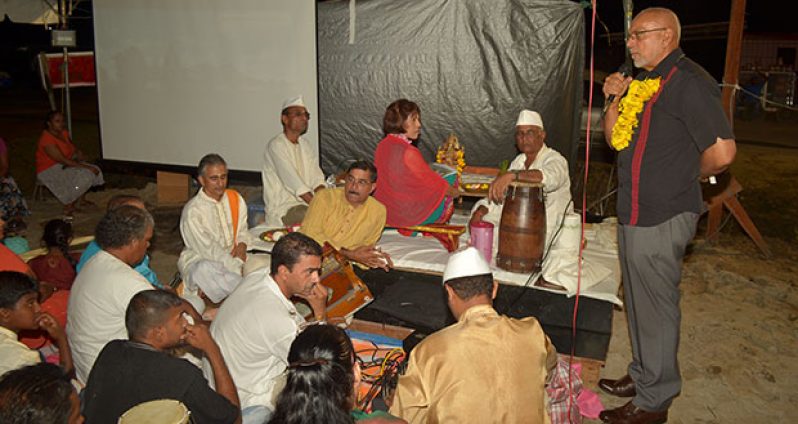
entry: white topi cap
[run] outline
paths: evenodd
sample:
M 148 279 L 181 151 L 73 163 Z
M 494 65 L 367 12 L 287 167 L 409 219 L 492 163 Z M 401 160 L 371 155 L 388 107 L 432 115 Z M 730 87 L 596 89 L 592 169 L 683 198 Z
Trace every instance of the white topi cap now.
M 527 125 L 539 126 L 540 128 L 544 128 L 543 122 L 541 117 L 539 113 L 525 109 L 520 112 L 516 125 L 516 126 Z
M 280 110 L 284 110 L 290 107 L 301 107 L 306 108 L 305 104 L 304 103 L 302 95 L 286 99 L 283 103 L 282 109 Z
M 480 252 L 474 247 L 469 247 L 461 251 L 454 253 L 450 256 L 443 274 L 443 283 L 456 278 L 490 274 L 492 273 L 489 265 L 485 260 Z

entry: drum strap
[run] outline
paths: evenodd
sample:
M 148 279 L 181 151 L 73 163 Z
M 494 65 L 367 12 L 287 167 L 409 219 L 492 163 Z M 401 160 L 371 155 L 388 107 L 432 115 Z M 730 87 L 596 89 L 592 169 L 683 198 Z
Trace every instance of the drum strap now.
M 239 209 L 238 194 L 235 190 L 230 189 L 226 189 L 225 192 L 230 206 L 232 223 L 232 228 L 233 246 L 237 245 L 237 237 Z

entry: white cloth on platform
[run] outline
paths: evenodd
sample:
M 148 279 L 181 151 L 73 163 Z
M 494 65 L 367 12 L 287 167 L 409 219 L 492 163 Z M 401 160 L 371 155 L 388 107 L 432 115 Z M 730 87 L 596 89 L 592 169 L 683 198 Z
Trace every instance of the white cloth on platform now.
M 319 166 L 319 161 L 310 142 L 300 136 L 297 144 L 291 143 L 284 134 L 280 133 L 269 141 L 264 152 L 262 172 L 263 195 L 265 206 L 266 224 L 274 228 L 283 227 L 281 219 L 291 207 L 306 204 L 298 195 L 311 192 L 320 185 L 324 184 L 324 175 Z
M 154 288 L 147 280 L 130 266 L 106 251 L 102 249 L 88 261 L 74 281 L 69 298 L 66 330 L 76 372 L 77 379 L 84 385 L 87 381 L 93 364 L 105 344 L 112 340 L 128 338 L 125 323 L 125 315 L 127 307 L 132 297 L 139 292 Z

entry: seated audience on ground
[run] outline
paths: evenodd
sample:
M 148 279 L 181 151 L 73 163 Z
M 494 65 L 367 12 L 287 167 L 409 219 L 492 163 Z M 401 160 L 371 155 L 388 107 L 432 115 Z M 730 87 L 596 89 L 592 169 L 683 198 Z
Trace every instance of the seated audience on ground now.
M 498 289 L 487 263 L 475 248 L 470 247 L 451 255 L 444 271 L 443 281 L 449 308 L 458 322 L 427 337 L 412 350 L 406 373 L 400 377 L 390 412 L 412 423 L 440 422 L 499 423 L 549 423 L 545 403 L 545 384 L 557 361 L 556 352 L 536 319 L 532 317 L 517 319 L 499 315 L 492 305 Z
M 307 131 L 310 117 L 301 96 L 284 100 L 280 118 L 284 130 L 275 136 L 267 143 L 263 158 L 262 174 L 263 196 L 265 205 L 266 225 L 273 227 L 286 227 L 301 223 L 314 194 L 324 187 L 324 175 L 319 166 L 318 156 L 310 141 L 302 137 Z
M 516 125 L 515 140 L 516 146 L 520 152 L 510 164 L 508 172 L 495 178 L 490 187 L 488 199 L 480 199 L 472 209 L 471 223 L 486 221 L 492 223 L 495 227 L 494 234 L 493 257 L 497 249 L 500 222 L 505 194 L 509 185 L 515 181 L 541 184 L 545 199 L 546 223 L 546 247 L 550 246 L 553 238 L 561 224 L 564 214 L 573 212 L 570 189 L 570 179 L 567 161 L 560 153 L 545 144 L 546 134 L 541 116 L 535 111 L 521 110 Z
M 40 283 L 46 282 L 59 290 L 70 290 L 76 275 L 75 267 L 77 262 L 77 254 L 69 253 L 69 246 L 73 236 L 72 224 L 60 219 L 54 219 L 47 222 L 44 228 L 44 233 L 42 237 L 42 244 L 47 248 L 47 253 L 31 259 L 28 263 Z
M 15 271 L 27 274 L 33 277 L 35 275 L 28 265 L 15 253 L 3 244 L 0 244 L 0 271 Z M 4 238 L 5 234 L 5 227 L 6 223 L 0 216 L 0 239 Z
M 248 248 L 262 245 L 261 241 L 249 233 L 247 219 L 247 206 L 242 196 L 234 190 L 228 188 L 228 168 L 223 158 L 217 154 L 208 154 L 201 159 L 197 172 L 197 178 L 202 188 L 184 207 L 181 215 L 180 230 L 185 246 L 179 257 L 177 265 L 184 282 L 184 290 L 183 295 L 198 311 L 203 312 L 205 304 L 200 297 L 200 287 L 204 285 L 203 280 L 218 280 L 218 273 L 228 274 L 222 279 L 231 286 L 222 288 L 226 294 L 233 290 L 240 280 L 247 262 L 247 272 L 268 265 L 268 255 L 247 255 Z M 203 261 L 218 262 L 220 266 L 196 266 Z M 212 302 L 217 302 L 222 299 L 215 298 Z M 210 274 L 203 271 L 215 271 Z
M 133 206 L 146 211 L 146 207 L 143 201 L 139 196 L 131 195 L 116 195 L 109 200 L 105 211 L 109 211 L 125 205 Z M 148 254 L 145 254 L 144 259 L 134 266 L 134 270 L 140 274 L 154 286 L 158 288 L 165 288 L 159 280 L 156 274 L 149 266 L 150 258 Z M 100 246 L 94 240 L 87 245 L 76 266 L 76 271 L 79 273 L 85 265 L 95 254 L 101 250 Z
M 153 234 L 154 219 L 147 211 L 133 206 L 125 205 L 107 212 L 96 226 L 95 239 L 102 250 L 89 260 L 76 278 L 71 291 L 68 307 L 67 331 L 74 356 L 77 379 L 82 383 L 86 382 L 92 366 L 101 349 L 111 340 L 126 338 L 125 321 L 125 311 L 131 298 L 138 292 L 152 288 L 149 282 L 131 267 L 143 260 Z
M 27 235 L 27 225 L 22 217 L 12 217 L 14 218 L 9 218 L 5 224 L 5 234 L 2 239 L 2 243 L 16 254 L 21 255 L 30 250 L 30 245 L 26 237 Z
M 240 422 L 239 402 L 235 387 L 219 348 L 204 323 L 193 323 L 192 312 L 182 299 L 175 294 L 164 290 L 147 290 L 134 295 L 126 311 L 125 320 L 129 340 L 114 340 L 108 343 L 100 353 L 91 371 L 84 393 L 84 414 L 88 423 L 114 423 L 126 411 L 139 403 L 160 399 L 172 399 L 180 401 L 189 409 L 191 417 L 197 423 L 227 423 Z M 201 370 L 186 360 L 172 356 L 166 351 L 187 344 L 202 351 L 213 371 L 216 391 L 210 387 Z
M 84 420 L 81 414 L 79 397 L 68 376 L 63 369 L 51 364 L 41 363 L 34 365 L 26 366 L 6 373 L 0 376 L 0 422 L 4 424 L 82 424 Z
M 61 328 L 66 328 L 67 321 L 68 301 L 71 290 L 57 290 L 55 286 L 45 281 L 39 281 L 38 286 L 41 311 L 49 314 L 53 316 Z M 60 355 L 57 343 L 43 328 L 36 330 L 24 330 L 19 333 L 19 340 L 30 348 L 38 350 L 47 362 L 54 363 L 60 363 Z
M 269 423 L 278 424 L 351 423 L 404 422 L 391 416 L 383 411 L 379 411 L 369 414 L 355 409 L 356 389 L 360 382 L 361 374 L 352 342 L 344 330 L 332 325 L 314 325 L 308 327 L 300 333 L 292 343 L 288 356 L 287 379 L 286 384 L 276 401 L 275 411 Z
M 67 313 L 70 290 L 76 275 L 74 266 L 77 262 L 77 254 L 69 253 L 69 245 L 72 239 L 72 227 L 70 223 L 60 219 L 55 219 L 50 221 L 45 225 L 42 243 L 47 249 L 47 253 L 30 260 L 28 264 L 34 272 L 38 280 L 41 310 L 53 316 L 61 327 L 65 327 L 67 322 Z M 38 349 L 48 361 L 58 358 L 58 352 L 52 349 L 55 341 L 43 330 L 20 332 L 20 341 L 33 349 Z
M 63 329 L 52 315 L 41 311 L 38 299 L 39 294 L 37 284 L 30 276 L 21 273 L 12 271 L 0 271 L 0 375 L 8 371 L 28 365 L 39 363 L 41 359 L 39 352 L 30 349 L 18 340 L 18 333 L 23 330 L 44 329 L 56 342 L 60 351 L 60 364 L 67 372 L 71 372 L 73 365 L 66 334 Z
M 0 217 L 6 220 L 12 219 L 18 217 L 23 217 L 31 215 L 25 200 L 14 179 L 9 173 L 8 147 L 4 139 L 0 136 Z
M 420 109 L 416 103 L 405 99 L 400 99 L 388 105 L 383 120 L 383 131 L 385 136 L 376 148 L 374 164 L 380 173 L 380 183 L 375 193 L 375 198 L 385 205 L 387 212 L 387 226 L 402 227 L 448 222 L 454 210 L 453 199 L 460 196 L 459 190 L 453 186 L 454 181 L 448 181 L 431 169 L 418 148 L 414 144 L 419 138 L 421 126 Z
M 211 326 L 211 333 L 219 345 L 238 389 L 244 423 L 261 423 L 267 420 L 274 408 L 275 384 L 286 368 L 289 347 L 305 322 L 290 299 L 297 297 L 306 300 L 312 309 L 316 320 L 325 320 L 326 314 L 327 290 L 319 284 L 322 249 L 314 240 L 295 231 L 279 239 L 273 247 L 270 269 L 260 269 L 246 276 L 232 293 L 222 304 Z M 206 378 L 212 381 L 213 371 L 205 360 L 204 369 Z
M 85 204 L 92 205 L 85 200 L 85 194 L 92 186 L 100 186 L 104 184 L 103 174 L 99 167 L 87 163 L 87 158 L 73 143 L 66 127 L 64 115 L 56 111 L 50 111 L 47 116 L 44 129 L 39 139 L 36 154 L 36 167 L 37 179 L 48 188 L 64 207 L 64 216 L 71 216 L 78 209 L 78 200 Z
M 330 188 L 319 191 L 312 200 L 301 226 L 301 231 L 321 244 L 328 243 L 339 251 L 348 259 L 371 268 L 382 268 L 387 271 L 392 264 L 389 256 L 375 247 L 385 225 L 386 215 L 385 207 L 371 196 L 376 187 L 377 171 L 372 164 L 366 161 L 355 161 L 347 170 L 344 187 Z

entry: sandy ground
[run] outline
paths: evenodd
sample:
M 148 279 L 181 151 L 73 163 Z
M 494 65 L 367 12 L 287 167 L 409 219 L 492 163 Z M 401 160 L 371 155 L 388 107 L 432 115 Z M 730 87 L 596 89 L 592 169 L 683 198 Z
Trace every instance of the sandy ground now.
M 682 284 L 682 336 L 680 360 L 684 383 L 682 393 L 675 401 L 670 411 L 670 423 L 729 423 L 798 422 L 798 386 L 794 383 L 798 375 L 798 325 L 798 276 L 798 232 L 796 179 L 798 175 L 798 125 L 794 119 L 787 122 L 764 121 L 735 123 L 739 142 L 738 157 L 732 171 L 746 189 L 739 195 L 741 200 L 773 251 L 773 257 L 765 258 L 732 218 L 726 219 L 718 241 L 711 245 L 703 239 L 703 222 L 685 260 Z M 109 175 L 108 189 L 88 195 L 100 207 L 77 216 L 74 223 L 77 235 L 91 234 L 102 212 L 101 208 L 112 195 L 125 192 L 139 194 L 149 203 L 155 217 L 157 229 L 151 250 L 152 263 L 161 280 L 169 280 L 176 270 L 176 262 L 181 246 L 178 225 L 180 207 L 157 207 L 155 200 L 156 188 L 150 179 Z M 4 137 L 12 143 L 12 170 L 28 195 L 32 187 L 31 171 L 27 164 L 32 164 L 31 147 L 41 130 L 41 101 L 21 104 L 13 113 L 0 109 L 0 126 Z M 630 357 L 628 335 L 624 313 L 619 310 L 614 313 L 612 338 L 603 376 L 616 377 L 623 375 Z M 85 144 L 84 151 L 97 152 L 96 109 L 88 102 L 82 109 L 78 107 L 77 142 Z M 41 225 L 49 219 L 60 216 L 61 206 L 51 199 L 30 203 L 35 214 L 29 221 L 28 238 L 34 246 L 41 235 Z M 619 406 L 625 401 L 601 395 L 606 406 Z M 257 187 L 237 187 L 247 193 L 257 192 Z M 588 198 L 600 197 L 598 190 L 591 190 Z

